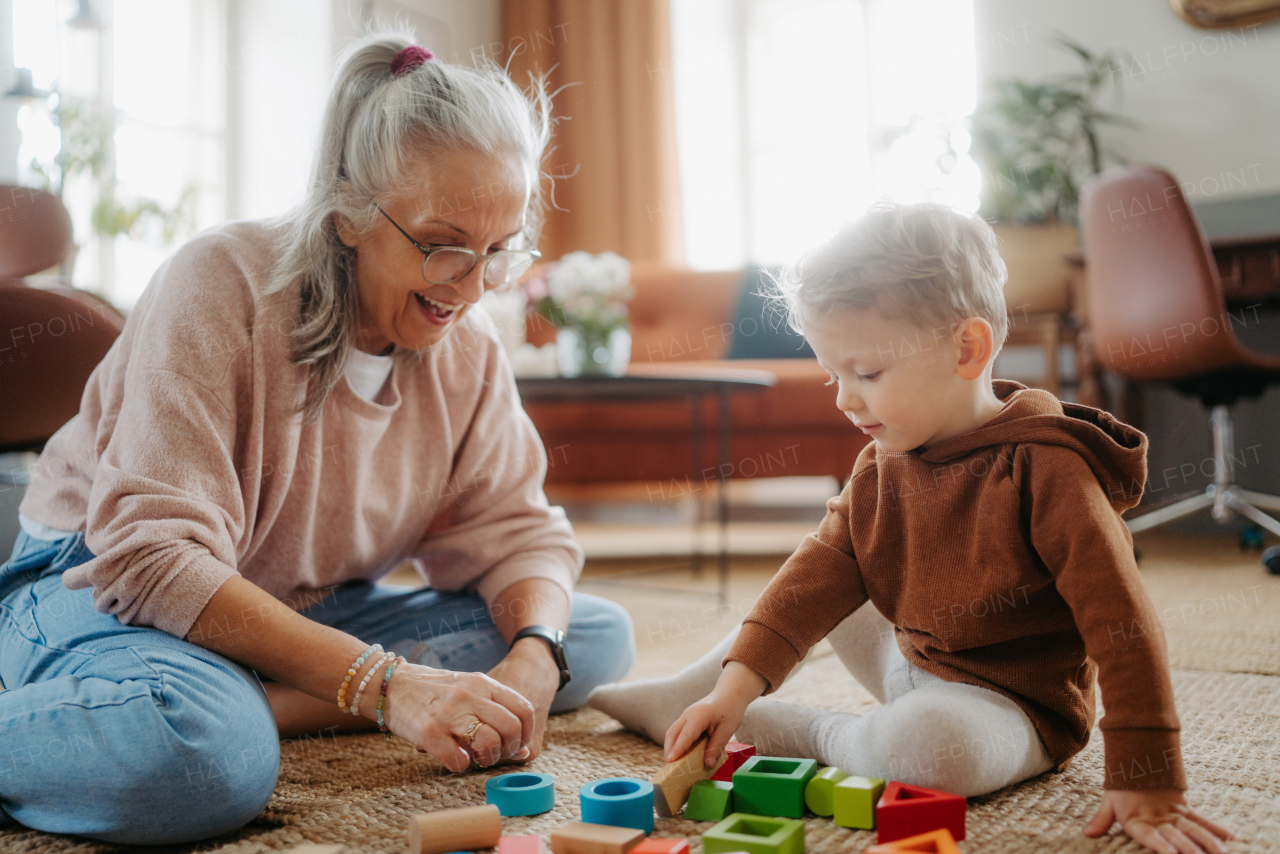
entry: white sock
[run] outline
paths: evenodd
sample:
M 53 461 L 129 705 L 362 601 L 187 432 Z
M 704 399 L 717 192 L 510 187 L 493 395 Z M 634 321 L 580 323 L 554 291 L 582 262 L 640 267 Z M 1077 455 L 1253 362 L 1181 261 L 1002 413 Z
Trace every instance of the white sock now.
M 721 663 L 738 635 L 740 624 L 699 660 L 670 677 L 604 685 L 592 690 L 586 704 L 613 717 L 630 729 L 646 736 L 657 744 L 664 742 L 666 732 L 688 706 L 711 693 L 722 670 Z

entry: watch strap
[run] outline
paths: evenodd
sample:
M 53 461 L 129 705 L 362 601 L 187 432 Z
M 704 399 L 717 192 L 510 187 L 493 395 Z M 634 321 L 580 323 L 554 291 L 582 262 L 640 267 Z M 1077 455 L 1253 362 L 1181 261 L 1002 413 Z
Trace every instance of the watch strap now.
M 520 629 L 512 639 L 511 646 L 527 637 L 536 637 L 545 641 L 550 649 L 554 660 L 560 672 L 560 681 L 557 691 L 561 690 L 571 679 L 563 644 L 564 633 L 551 627 L 542 625 L 531 625 Z

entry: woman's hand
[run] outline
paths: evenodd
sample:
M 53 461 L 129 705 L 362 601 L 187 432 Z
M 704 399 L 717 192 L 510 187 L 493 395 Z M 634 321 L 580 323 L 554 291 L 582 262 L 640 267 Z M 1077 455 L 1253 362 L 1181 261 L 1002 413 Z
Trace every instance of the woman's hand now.
M 710 737 L 704 755 L 704 766 L 709 768 L 713 767 L 723 749 L 741 724 L 747 705 L 767 688 L 767 680 L 739 662 L 729 661 L 723 670 L 714 689 L 707 697 L 690 705 L 667 731 L 664 744 L 665 762 L 672 762 L 684 756 L 704 732 Z
M 488 673 L 490 677 L 516 691 L 530 702 L 534 709 L 534 726 L 532 739 L 528 743 L 530 754 L 523 761 L 531 761 L 540 754 L 549 710 L 559 686 L 560 672 L 545 642 L 537 638 L 525 638 L 514 646 L 505 658 Z
M 1198 814 L 1186 806 L 1181 790 L 1105 790 L 1097 812 L 1083 830 L 1084 836 L 1095 837 L 1105 834 L 1115 822 L 1119 822 L 1127 835 L 1150 850 L 1165 854 L 1226 854 L 1226 849 L 1219 840 L 1229 840 L 1235 837 L 1231 831 Z
M 534 706 L 515 690 L 482 673 L 461 673 L 405 663 L 398 666 L 388 686 L 386 721 L 390 730 L 436 758 L 451 771 L 460 772 L 470 767 L 473 756 L 480 765 L 490 766 L 506 760 L 527 760 L 535 723 Z M 371 704 L 367 699 L 362 703 L 361 715 L 376 719 L 376 699 Z M 480 724 L 468 745 L 467 735 L 478 720 Z

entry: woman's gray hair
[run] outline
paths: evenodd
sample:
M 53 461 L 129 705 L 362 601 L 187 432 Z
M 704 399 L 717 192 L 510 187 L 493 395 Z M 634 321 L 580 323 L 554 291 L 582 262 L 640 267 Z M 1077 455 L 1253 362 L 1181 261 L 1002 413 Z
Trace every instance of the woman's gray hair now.
M 996 352 L 1002 347 L 1009 327 L 1003 289 L 1007 274 L 992 227 L 981 218 L 937 203 L 898 204 L 882 201 L 872 206 L 862 217 L 810 252 L 776 278 L 768 295 L 786 312 L 788 324 L 803 335 L 803 322 L 837 309 L 873 310 L 926 327 L 949 327 L 969 317 L 982 317 L 992 326 Z
M 318 419 L 329 394 L 342 377 L 357 328 L 359 300 L 355 274 L 356 250 L 340 241 L 333 214 L 344 216 L 360 232 L 372 227 L 377 217 L 377 205 L 396 197 L 410 183 L 409 166 L 414 155 L 461 148 L 502 156 L 516 156 L 524 166 L 531 193 L 524 234 L 529 246 L 535 245 L 542 219 L 541 164 L 551 130 L 550 99 L 542 79 L 533 79 L 526 95 L 500 67 L 486 60 L 472 68 L 432 59 L 394 77 L 390 66 L 397 53 L 415 41 L 411 30 L 381 30 L 353 41 L 340 57 L 321 125 L 319 146 L 304 202 L 282 219 L 288 231 L 288 248 L 275 269 L 268 292 L 278 292 L 297 282 L 300 289 L 300 323 L 292 334 L 293 362 L 315 366 L 301 410 L 307 419 Z

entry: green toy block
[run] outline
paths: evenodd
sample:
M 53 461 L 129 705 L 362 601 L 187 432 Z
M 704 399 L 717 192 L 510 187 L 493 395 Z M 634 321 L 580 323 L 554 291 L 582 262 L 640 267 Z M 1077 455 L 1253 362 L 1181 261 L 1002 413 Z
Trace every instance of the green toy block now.
M 733 813 L 702 835 L 703 851 L 707 854 L 726 854 L 730 852 L 745 852 L 749 854 L 802 854 L 804 847 L 804 824 L 801 820 Z
M 815 776 L 817 763 L 811 759 L 752 756 L 733 774 L 734 800 L 734 812 L 756 815 L 803 818 L 805 809 L 804 794 L 807 783 Z
M 808 808 L 818 816 L 831 817 L 834 813 L 834 798 L 833 791 L 836 784 L 849 776 L 837 767 L 828 767 L 820 771 L 806 784 L 804 799 Z
M 843 827 L 865 829 L 874 829 L 876 805 L 885 788 L 884 779 L 850 776 L 840 781 L 833 787 L 834 823 Z
M 696 782 L 690 791 L 683 815 L 686 820 L 701 821 L 721 821 L 732 812 L 733 784 L 728 782 L 709 780 Z

